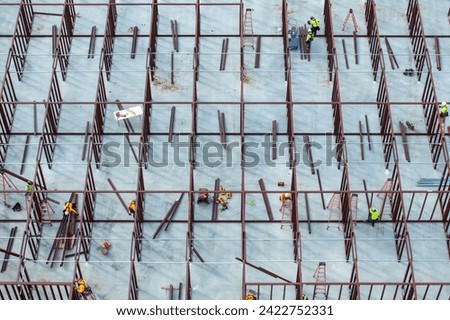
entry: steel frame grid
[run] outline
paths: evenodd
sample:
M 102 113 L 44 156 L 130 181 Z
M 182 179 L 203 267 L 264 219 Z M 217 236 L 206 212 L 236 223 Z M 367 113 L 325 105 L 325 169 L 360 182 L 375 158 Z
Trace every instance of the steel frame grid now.
M 282 1 L 282 31 L 286 88 L 285 101 L 267 101 L 249 102 L 244 100 L 244 88 L 246 69 L 244 62 L 243 2 L 204 4 L 198 1 L 187 4 L 195 7 L 195 26 L 193 56 L 193 81 L 192 100 L 182 102 L 191 106 L 191 132 L 186 134 L 189 138 L 189 188 L 181 191 L 188 198 L 187 219 L 168 221 L 171 211 L 162 220 L 144 219 L 145 199 L 147 195 L 181 193 L 179 190 L 146 190 L 144 180 L 149 154 L 148 142 L 154 134 L 151 130 L 152 106 L 156 104 L 174 105 L 181 101 L 159 101 L 152 99 L 152 83 L 157 72 L 157 38 L 175 36 L 158 34 L 158 7 L 163 6 L 187 5 L 183 4 L 159 3 L 155 0 L 150 4 L 152 15 L 150 32 L 138 36 L 149 38 L 144 96 L 143 101 L 120 101 L 125 105 L 142 102 L 144 109 L 141 132 L 137 133 L 128 131 L 127 137 L 137 136 L 140 140 L 136 174 L 137 178 L 136 189 L 96 189 L 96 180 L 91 165 L 100 166 L 103 137 L 115 134 L 104 130 L 107 102 L 104 73 L 108 82 L 113 75 L 111 69 L 114 45 L 115 29 L 117 15 L 116 8 L 123 5 L 143 5 L 137 3 L 117 4 L 112 0 L 107 4 L 79 4 L 66 0 L 63 5 L 61 25 L 55 46 L 48 100 L 38 104 L 45 106 L 44 125 L 37 154 L 35 172 L 32 180 L 35 186 L 31 194 L 34 203 L 28 210 L 23 239 L 20 252 L 4 252 L 20 258 L 16 281 L 0 282 L 0 298 L 5 299 L 78 299 L 72 284 L 83 276 L 80 258 L 89 261 L 92 231 L 100 220 L 95 217 L 96 196 L 100 194 L 135 194 L 137 200 L 137 213 L 133 222 L 128 295 L 128 299 L 138 299 L 139 277 L 136 267 L 139 263 L 143 249 L 144 225 L 148 222 L 158 223 L 160 228 L 166 223 L 183 223 L 187 224 L 186 241 L 184 299 L 192 299 L 191 262 L 196 259 L 204 260 L 195 246 L 194 226 L 198 223 L 240 223 L 241 256 L 235 258 L 242 263 L 242 299 L 250 289 L 256 288 L 258 295 L 269 288 L 269 299 L 300 299 L 305 287 L 313 287 L 315 283 L 302 280 L 302 237 L 299 224 L 306 223 L 311 233 L 311 224 L 326 222 L 320 220 L 300 219 L 299 212 L 301 204 L 296 201 L 301 194 L 305 196 L 305 210 L 308 211 L 307 195 L 320 194 L 324 208 L 324 195 L 337 193 L 341 196 L 344 249 L 347 262 L 353 262 L 349 281 L 327 282 L 327 299 L 330 295 L 340 299 L 449 299 L 445 294 L 450 282 L 422 282 L 415 279 L 412 252 L 408 229 L 408 223 L 430 223 L 427 219 L 408 220 L 413 198 L 406 213 L 405 194 L 436 195 L 431 221 L 443 224 L 450 258 L 450 247 L 448 235 L 450 219 L 449 213 L 448 183 L 450 168 L 445 133 L 441 126 L 436 126 L 438 107 L 431 66 L 422 25 L 419 2 L 410 0 L 407 9 L 411 40 L 420 76 L 426 65 L 427 79 L 422 100 L 414 103 L 423 106 L 434 169 L 440 163 L 445 168 L 437 191 L 406 190 L 402 188 L 396 133 L 393 127 L 391 107 L 412 102 L 391 102 L 389 97 L 374 1 L 366 1 L 367 38 L 370 44 L 374 80 L 381 73 L 376 101 L 342 102 L 340 96 L 339 72 L 331 17 L 332 3 L 324 0 L 325 30 L 328 54 L 328 69 L 333 85 L 332 98 L 326 104 L 331 104 L 338 171 L 342 172 L 340 188 L 333 190 L 304 190 L 298 188 L 296 137 L 322 134 L 296 132 L 294 122 L 294 106 L 319 103 L 311 101 L 295 101 L 292 94 L 291 65 L 292 55 L 288 47 L 288 2 Z M 249 194 L 276 195 L 279 190 L 253 190 L 246 187 L 245 160 L 245 142 L 248 135 L 259 135 L 245 129 L 245 107 L 253 104 L 286 105 L 287 133 L 272 129 L 272 136 L 285 136 L 289 143 L 289 163 L 291 170 L 290 192 L 295 195 L 292 216 L 292 259 L 296 263 L 295 282 L 247 261 L 247 227 L 253 223 L 281 223 L 278 219 L 255 221 L 246 219 L 246 198 Z M 108 11 L 95 101 L 77 102 L 64 101 L 65 104 L 82 103 L 95 105 L 91 130 L 73 135 L 87 135 L 87 153 L 84 189 L 47 190 L 45 177 L 52 168 L 57 136 L 67 134 L 59 132 L 58 124 L 63 97 L 58 76 L 61 71 L 63 82 L 70 71 L 69 61 L 71 37 L 76 37 L 71 30 L 78 5 L 91 6 L 108 6 Z M 196 219 L 193 204 L 198 193 L 195 186 L 197 127 L 198 110 L 205 104 L 235 104 L 239 109 L 239 132 L 210 131 L 201 135 L 221 135 L 224 142 L 227 136 L 239 135 L 241 148 L 241 188 L 229 192 L 240 196 L 240 219 L 225 221 L 218 220 L 204 221 Z M 201 70 L 200 41 L 204 36 L 200 31 L 202 6 L 239 6 L 239 33 L 224 36 L 240 38 L 240 101 L 199 101 L 197 83 Z M 385 193 L 389 198 L 398 261 L 407 261 L 403 282 L 368 282 L 359 280 L 357 245 L 354 225 L 360 221 L 353 221 L 350 199 L 354 193 L 372 197 L 376 193 Z M 35 282 L 26 266 L 26 261 L 37 259 L 43 226 L 43 213 L 39 204 L 57 193 L 78 193 L 83 195 L 82 206 L 74 253 L 62 257 L 61 264 L 67 258 L 74 258 L 73 276 L 66 282 Z M 370 190 L 356 190 L 350 187 L 349 168 L 346 137 L 362 134 L 345 130 L 342 109 L 351 104 L 377 105 L 381 132 L 370 135 L 382 137 L 385 166 L 392 168 L 393 187 L 390 191 Z M 14 81 L 10 77 L 11 61 L 16 59 L 19 48 L 25 64 L 26 46 L 12 41 L 1 92 L 2 142 L 17 134 L 11 131 L 16 107 L 30 101 L 16 101 Z M 32 1 L 21 1 L 14 35 L 19 39 L 33 39 L 31 27 L 34 12 Z M 283 281 L 279 282 L 247 282 L 248 267 Z M 6 147 L 2 151 L 2 172 L 24 181 L 29 180 L 7 169 Z M 24 75 L 23 64 L 14 64 L 20 82 Z M 46 157 L 48 169 L 46 174 L 42 166 L 42 155 Z M 4 194 L 21 194 L 25 191 L 4 190 Z M 342 292 L 347 285 L 350 289 L 348 297 Z M 386 294 L 386 288 L 391 288 L 394 294 Z M 287 292 L 287 288 L 293 288 L 294 296 Z M 135 42 L 136 36 L 134 32 L 131 36 Z M 382 287 L 381 292 L 372 289 Z M 215 189 L 214 197 L 220 192 Z M 274 288 L 281 288 L 281 294 Z

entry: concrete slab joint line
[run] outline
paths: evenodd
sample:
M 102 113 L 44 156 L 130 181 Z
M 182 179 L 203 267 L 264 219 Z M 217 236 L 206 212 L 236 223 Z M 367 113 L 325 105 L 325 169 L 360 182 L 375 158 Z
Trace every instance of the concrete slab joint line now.
M 24 0 L 0 2 L 0 82 L 0 260 L 0 300 L 88 300 L 240 300 L 250 295 L 259 300 L 435 300 L 450 300 L 450 162 L 449 152 L 450 126 L 448 117 L 441 116 L 442 102 L 449 102 L 447 45 L 450 37 L 446 14 L 450 17 L 448 1 L 337 0 L 271 1 L 81 1 Z M 318 18 L 320 27 L 309 50 L 306 38 L 311 17 Z

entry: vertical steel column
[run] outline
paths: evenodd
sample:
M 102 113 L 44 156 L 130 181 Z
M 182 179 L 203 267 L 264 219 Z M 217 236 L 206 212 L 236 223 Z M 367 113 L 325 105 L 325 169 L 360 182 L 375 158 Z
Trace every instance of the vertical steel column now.
M 64 82 L 66 79 L 69 62 L 70 50 L 75 28 L 75 20 L 76 16 L 75 7 L 72 0 L 65 0 L 63 11 L 56 48 L 56 55 L 58 58 L 59 64 L 61 71 Z
M 2 82 L 0 94 L 0 168 L 3 168 L 5 163 L 8 145 L 13 122 L 17 99 L 12 80 L 10 70 L 12 59 L 12 49 L 10 49 L 8 54 L 4 77 Z
M 282 0 L 282 29 L 283 41 L 284 61 L 285 77 L 285 81 L 287 81 L 288 73 L 290 69 L 290 53 L 289 48 L 288 31 L 289 33 L 288 26 L 288 8 L 287 10 L 288 5 L 286 0 Z
M 43 127 L 41 137 L 41 142 L 43 145 L 43 150 L 47 160 L 47 164 L 50 170 L 52 167 L 52 161 L 56 145 L 57 134 L 61 111 L 62 105 L 61 103 L 62 99 L 60 87 L 59 88 L 58 74 L 56 71 L 56 60 L 54 60 L 52 68 L 52 73 L 50 87 L 46 105 L 46 109 L 45 114 Z
M 117 14 L 115 0 L 109 0 L 108 9 L 105 25 L 104 38 L 102 49 L 102 55 L 101 53 L 103 63 L 106 71 L 107 79 L 109 82 L 111 75 L 112 59 L 113 55 L 113 51 L 115 36 L 115 30 L 117 22 Z
M 414 54 L 414 58 L 417 76 L 418 81 L 420 81 L 423 68 L 425 63 L 425 59 L 428 54 L 428 52 L 424 30 L 421 15 L 420 8 L 418 0 L 409 0 L 407 9 L 406 14 L 408 22 L 409 31 L 409 35 L 411 40 L 412 49 Z
M 366 8 L 365 15 L 366 22 L 367 26 L 367 34 L 369 43 L 369 47 L 371 54 L 372 67 L 373 71 L 374 81 L 376 80 L 378 71 L 380 64 L 380 59 L 382 55 L 381 41 L 380 40 L 376 14 L 376 6 L 374 0 L 368 0 L 365 7 Z
M 349 299 L 352 300 L 360 300 L 360 285 L 359 281 L 358 264 L 357 259 L 354 259 L 353 264 L 352 271 L 350 279 L 351 284 L 350 284 L 348 289 L 349 293 Z
M 133 238 L 134 245 L 132 250 L 133 254 L 132 255 L 136 257 L 137 261 L 141 261 L 142 251 L 143 227 L 145 202 L 144 195 L 145 187 L 143 174 L 142 163 L 139 163 L 138 166 L 137 189 L 136 202 L 137 205 L 136 212 L 134 219 L 134 223 Z
M 149 139 L 150 133 L 150 127 L 151 109 L 152 105 L 151 103 L 152 99 L 151 90 L 151 73 L 149 68 L 147 66 L 146 71 L 146 77 L 144 97 L 143 116 L 142 121 L 140 141 L 139 152 L 139 157 L 138 155 L 139 160 L 144 166 L 147 170 L 148 164 Z
M 152 81 L 155 74 L 156 66 L 156 44 L 158 33 L 158 9 L 157 0 L 153 0 L 151 8 L 150 28 L 149 33 L 149 44 L 147 50 L 147 62 L 146 66 L 150 71 Z
M 389 167 L 389 163 L 391 159 L 393 152 L 393 146 L 395 142 L 395 138 L 392 119 L 388 89 L 384 67 L 382 69 L 379 86 L 377 96 L 377 102 L 378 113 L 380 124 L 380 131 L 382 138 L 384 157 L 386 169 Z
M 104 126 L 106 113 L 107 101 L 106 90 L 102 66 L 100 66 L 98 78 L 97 91 L 96 96 L 94 113 L 92 122 L 91 135 L 91 145 L 93 154 L 97 169 L 101 166 L 100 159 L 101 161 L 101 153 L 103 137 Z
M 13 60 L 17 73 L 17 75 L 19 82 L 22 78 L 26 59 L 26 55 L 31 35 L 32 30 L 32 26 L 34 18 L 34 13 L 32 4 L 32 0 L 22 0 L 20 4 L 17 20 L 16 19 L 15 31 L 11 42 L 11 46 L 13 53 Z
M 332 4 L 330 0 L 324 0 L 324 22 L 325 28 L 324 33 L 326 38 L 327 46 L 327 57 L 328 63 L 329 81 L 333 80 L 332 79 L 333 73 L 335 69 L 335 62 L 338 60 L 335 60 L 335 51 L 334 34 L 333 30 L 332 11 Z
M 83 194 L 83 199 L 81 215 L 80 224 L 80 232 L 81 230 L 80 239 L 82 251 L 86 261 L 88 261 L 90 252 L 91 237 L 93 229 L 94 213 L 95 204 L 96 198 L 96 190 L 95 181 L 92 169 L 91 161 L 92 153 L 91 154 L 91 158 L 88 159 L 84 189 Z
M 335 135 L 336 151 L 336 157 L 338 164 L 338 170 L 344 162 L 346 158 L 345 151 L 345 144 L 346 144 L 343 125 L 342 107 L 340 102 L 340 93 L 339 78 L 338 73 L 337 64 L 335 64 L 335 76 L 333 80 L 332 96 L 332 100 L 333 118 L 334 119 L 333 126 L 333 134 Z
M 128 296 L 128 300 L 138 300 L 138 295 L 139 291 L 137 275 L 135 264 L 135 258 L 136 257 L 132 256 L 131 261 L 131 266 L 129 284 Z M 133 235 L 132 239 L 136 239 L 137 238 Z
M 348 167 L 347 162 L 345 159 L 340 189 L 340 197 L 342 216 L 342 221 L 344 228 L 344 245 L 346 257 L 347 261 L 349 261 L 351 253 L 354 260 L 356 259 L 354 251 L 355 242 L 353 226 L 354 226 L 351 209 L 351 200 L 350 185 L 348 173 Z
M 445 145 L 445 132 L 441 131 L 441 122 L 439 113 L 437 96 L 433 78 L 431 62 L 428 54 L 426 58 L 428 72 L 422 96 L 423 108 L 425 120 L 430 146 L 430 150 L 432 155 L 433 165 L 434 169 L 436 169 L 443 149 Z

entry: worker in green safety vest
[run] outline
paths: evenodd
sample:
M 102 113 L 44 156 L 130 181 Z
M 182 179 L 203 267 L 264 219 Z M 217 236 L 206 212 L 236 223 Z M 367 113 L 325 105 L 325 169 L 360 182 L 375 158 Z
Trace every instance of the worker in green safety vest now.
M 439 108 L 440 113 L 440 117 L 447 117 L 448 115 L 448 104 L 446 102 L 442 102 Z
M 311 45 L 311 43 L 314 39 L 314 35 L 311 28 L 309 29 L 308 30 L 308 34 L 307 32 L 306 39 L 307 49 L 309 52 Z
M 320 29 L 319 24 L 320 21 L 316 18 L 312 16 L 311 15 L 310 20 L 307 21 L 310 26 L 311 24 L 311 28 L 314 36 L 316 35 L 317 31 L 321 30 Z
M 369 210 L 369 217 L 368 221 L 372 223 L 372 227 L 374 227 L 375 222 L 379 220 L 379 212 L 376 208 L 372 207 Z

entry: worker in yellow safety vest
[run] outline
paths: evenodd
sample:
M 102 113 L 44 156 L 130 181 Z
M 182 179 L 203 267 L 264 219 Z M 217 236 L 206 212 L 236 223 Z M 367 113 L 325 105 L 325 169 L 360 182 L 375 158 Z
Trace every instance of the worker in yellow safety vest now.
M 63 212 L 66 216 L 67 215 L 71 213 L 75 215 L 79 214 L 78 213 L 76 209 L 74 207 L 73 203 L 69 202 L 66 202 L 64 205 Z
M 377 209 L 373 207 L 372 206 L 369 210 L 369 217 L 368 221 L 372 223 L 372 227 L 374 226 L 375 222 L 379 220 L 379 213 Z
M 311 28 L 314 36 L 316 35 L 317 31 L 320 31 L 319 23 L 320 21 L 316 18 L 312 16 L 311 15 L 310 20 L 307 21 L 310 26 L 311 24 Z
M 307 50 L 309 51 L 311 46 L 311 42 L 314 40 L 314 36 L 313 32 L 311 28 L 309 28 L 306 37 Z
M 255 296 L 254 295 L 250 293 L 251 294 L 247 294 L 245 298 L 245 300 L 257 300 Z
M 442 102 L 439 108 L 440 113 L 440 117 L 447 117 L 448 115 L 448 104 L 446 102 Z
M 129 210 L 129 215 L 133 214 L 133 216 L 136 212 L 136 202 L 135 200 L 131 200 L 128 202 Z
M 83 294 L 86 290 L 86 283 L 84 279 L 78 279 L 76 282 L 76 289 L 79 294 Z
M 282 193 L 279 198 L 281 202 L 285 201 L 287 199 L 291 199 L 291 197 L 289 193 Z

